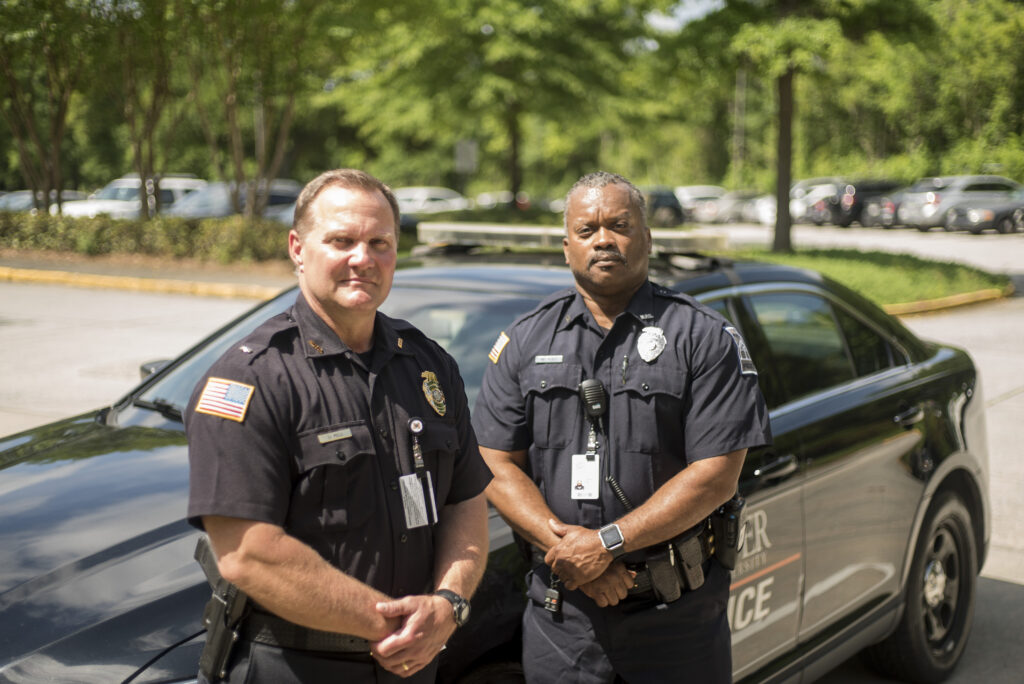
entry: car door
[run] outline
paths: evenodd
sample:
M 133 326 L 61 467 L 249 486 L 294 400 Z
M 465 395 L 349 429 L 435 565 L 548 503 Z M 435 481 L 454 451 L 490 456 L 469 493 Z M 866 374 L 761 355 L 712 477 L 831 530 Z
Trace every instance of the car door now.
M 733 299 L 711 296 L 702 298 L 703 302 L 729 319 L 742 333 L 759 374 L 759 381 L 769 407 L 774 441 L 772 445 L 751 450 L 746 458 L 740 480 L 740 493 L 746 500 L 742 545 L 731 582 L 728 615 L 732 633 L 734 679 L 739 680 L 794 648 L 797 640 L 803 570 L 803 521 L 797 435 L 789 426 L 790 419 L 782 408 L 782 398 L 768 364 L 762 338 Z
M 924 411 L 915 390 L 913 370 L 903 349 L 871 323 L 870 318 L 829 292 L 810 287 L 763 292 L 749 297 L 749 307 L 756 318 L 787 401 L 782 410 L 789 420 L 788 427 L 797 433 L 797 452 L 805 477 L 802 486 L 805 582 L 799 636 L 801 642 L 838 626 L 839 617 L 852 617 L 898 591 L 907 541 L 923 488 L 922 469 L 927 457 L 922 425 Z

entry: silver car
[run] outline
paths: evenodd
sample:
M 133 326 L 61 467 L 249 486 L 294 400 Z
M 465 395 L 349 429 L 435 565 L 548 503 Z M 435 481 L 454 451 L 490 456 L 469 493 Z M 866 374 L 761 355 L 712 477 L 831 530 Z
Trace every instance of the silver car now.
M 933 227 L 945 226 L 949 210 L 961 202 L 982 199 L 1006 198 L 1023 186 L 1005 177 L 988 175 L 961 175 L 960 176 L 930 177 L 919 180 L 905 192 L 897 213 L 897 223 L 913 227 L 923 232 L 927 232 Z

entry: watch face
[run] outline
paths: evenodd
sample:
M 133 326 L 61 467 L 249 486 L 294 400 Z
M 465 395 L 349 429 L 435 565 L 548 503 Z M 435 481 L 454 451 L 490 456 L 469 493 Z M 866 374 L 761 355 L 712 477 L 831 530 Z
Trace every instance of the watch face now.
M 600 529 L 599 533 L 603 544 L 606 549 L 610 549 L 622 544 L 623 540 L 621 533 L 617 527 L 613 525 Z

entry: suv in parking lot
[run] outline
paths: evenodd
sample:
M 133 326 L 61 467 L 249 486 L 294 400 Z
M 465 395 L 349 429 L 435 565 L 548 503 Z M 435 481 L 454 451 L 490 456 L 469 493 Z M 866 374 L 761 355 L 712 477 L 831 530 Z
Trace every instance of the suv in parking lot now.
M 63 207 L 63 214 L 67 216 L 92 217 L 103 215 L 121 219 L 139 218 L 141 208 L 142 186 L 138 174 L 130 174 L 111 182 L 85 200 L 67 203 Z M 207 182 L 190 175 L 176 174 L 169 174 L 158 178 L 160 207 L 166 209 L 191 192 L 204 187 Z M 50 213 L 57 213 L 53 208 Z
M 982 175 L 962 175 L 920 179 L 903 193 L 901 202 L 898 208 L 896 223 L 914 227 L 923 232 L 927 232 L 932 228 L 946 225 L 949 210 L 961 202 L 983 199 L 1009 198 L 1012 193 L 1022 187 L 1018 182 L 1000 176 Z
M 919 339 L 875 306 L 849 290 L 813 272 L 764 264 L 666 256 L 652 259 L 651 280 L 691 295 L 742 330 L 770 410 L 774 444 L 749 452 L 739 483 L 748 506 L 727 612 L 733 629 L 734 676 L 740 682 L 811 680 L 863 648 L 876 666 L 895 677 L 937 682 L 958 663 L 971 629 L 977 574 L 985 558 L 990 529 L 983 397 L 974 365 L 962 350 Z M 297 295 L 294 289 L 256 307 L 145 379 L 141 385 L 112 406 L 0 440 L 0 612 L 0 682 L 61 681 L 193 682 L 204 636 L 199 618 L 210 591 L 192 555 L 198 533 L 185 522 L 188 465 L 181 413 L 195 384 L 212 362 L 264 320 L 286 309 Z M 384 313 L 409 320 L 449 350 L 458 361 L 472 406 L 493 341 L 510 321 L 573 280 L 559 254 L 496 258 L 424 258 L 397 273 Z M 491 510 L 491 551 L 486 578 L 474 596 L 471 626 L 457 631 L 442 657 L 440 681 L 516 681 L 525 560 L 509 527 Z

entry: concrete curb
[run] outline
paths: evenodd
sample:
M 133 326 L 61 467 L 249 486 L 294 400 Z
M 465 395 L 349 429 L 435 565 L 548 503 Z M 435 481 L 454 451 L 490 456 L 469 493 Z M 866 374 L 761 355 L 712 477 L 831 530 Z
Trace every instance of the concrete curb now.
M 229 298 L 241 298 L 261 300 L 267 300 L 280 293 L 285 288 L 259 285 L 177 280 L 171 279 L 105 275 L 65 271 L 17 268 L 0 266 L 0 281 L 40 284 L 55 284 L 98 289 L 115 289 L 155 293 L 176 294 Z
M 52 270 L 17 268 L 0 266 L 0 282 L 11 282 L 41 284 L 54 284 L 97 289 L 116 289 L 130 291 L 215 297 L 266 300 L 278 295 L 284 288 L 271 286 L 124 276 L 119 276 Z M 994 288 L 948 296 L 931 300 L 886 305 L 882 307 L 889 314 L 898 316 L 931 312 L 999 299 L 1011 295 L 1014 290 L 1012 285 L 1003 290 Z

